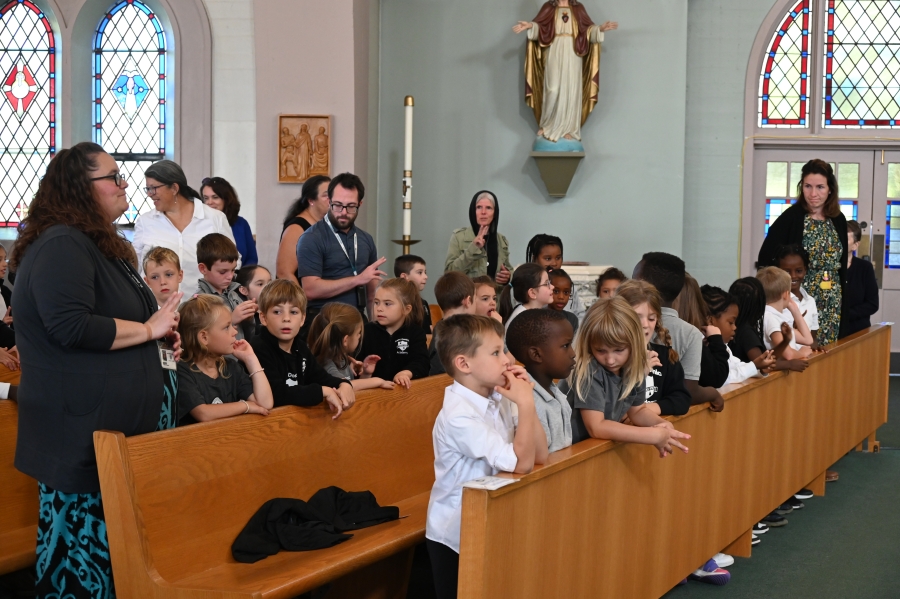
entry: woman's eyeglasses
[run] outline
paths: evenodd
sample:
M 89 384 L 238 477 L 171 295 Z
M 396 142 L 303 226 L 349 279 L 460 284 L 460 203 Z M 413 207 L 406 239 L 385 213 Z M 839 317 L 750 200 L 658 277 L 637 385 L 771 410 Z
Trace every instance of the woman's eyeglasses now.
M 163 184 L 159 185 L 153 186 L 148 186 L 143 188 L 144 192 L 149 196 L 155 195 L 156 194 L 156 190 L 162 187 L 166 187 L 169 185 Z
M 117 172 L 116 173 L 109 175 L 99 177 L 91 178 L 90 181 L 97 181 L 101 180 L 110 179 L 114 181 L 116 186 L 121 187 L 122 183 L 126 180 L 124 176 L 121 173 Z
M 218 184 L 227 182 L 223 178 L 217 177 L 208 177 L 201 180 L 201 187 L 206 186 L 212 184 Z

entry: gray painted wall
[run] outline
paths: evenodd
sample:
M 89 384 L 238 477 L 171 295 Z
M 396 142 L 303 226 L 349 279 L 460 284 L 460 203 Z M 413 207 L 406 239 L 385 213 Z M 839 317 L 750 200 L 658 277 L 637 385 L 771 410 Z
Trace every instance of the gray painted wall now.
M 762 22 L 773 5 L 771 0 L 757 3 L 734 0 L 690 0 L 688 16 L 686 137 L 685 144 L 683 254 L 690 272 L 702 282 L 727 287 L 739 274 L 740 199 L 745 79 L 751 49 Z
M 390 0 L 382 2 L 381 21 L 377 244 L 390 261 L 401 252 L 391 241 L 401 235 L 401 194 L 404 95 L 415 96 L 413 237 L 424 241 L 412 249 L 428 261 L 432 284 L 441 275 L 451 230 L 468 224 L 468 205 L 475 191 L 486 188 L 496 192 L 500 202 L 500 229 L 510 240 L 513 264 L 524 261 L 526 243 L 535 232 L 555 233 L 564 239 L 566 259 L 616 265 L 630 271 L 643 252 L 651 250 L 682 252 L 684 179 L 687 26 L 687 0 L 656 0 L 652 2 L 590 1 L 586 5 L 593 21 L 618 20 L 620 28 L 606 36 L 600 68 L 600 100 L 582 132 L 587 153 L 564 200 L 550 200 L 529 152 L 537 129 L 531 110 L 523 103 L 525 36 L 511 33 L 517 19 L 531 20 L 540 8 L 540 1 L 488 2 L 481 0 Z M 732 145 L 739 146 L 740 131 L 738 127 Z

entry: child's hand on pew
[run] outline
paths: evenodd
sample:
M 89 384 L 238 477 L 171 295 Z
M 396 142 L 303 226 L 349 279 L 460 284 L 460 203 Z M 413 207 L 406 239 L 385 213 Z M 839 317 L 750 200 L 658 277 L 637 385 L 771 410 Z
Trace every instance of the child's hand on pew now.
M 269 416 L 269 410 L 259 405 L 256 401 L 252 399 L 247 399 L 246 403 L 250 410 L 246 413 L 259 414 L 265 416 Z
M 691 439 L 690 435 L 676 430 L 672 427 L 666 427 L 661 424 L 653 427 L 657 431 L 657 440 L 652 444 L 658 449 L 660 457 L 663 458 L 674 452 L 673 448 L 677 448 L 687 455 L 690 449 L 683 445 L 678 439 Z
M 337 419 L 343 411 L 343 403 L 337 392 L 334 388 L 323 386 L 322 388 L 323 400 L 333 413 L 332 420 Z
M 755 359 L 752 361 L 760 373 L 766 374 L 770 373 L 774 367 L 776 360 L 773 350 L 767 350 Z
M 2 364 L 10 370 L 15 371 L 19 370 L 19 359 L 14 347 L 8 350 L 0 348 L 0 364 Z
M 792 371 L 801 372 L 805 371 L 808 367 L 808 360 L 805 358 L 798 358 L 786 361 L 787 369 Z
M 412 376 L 412 372 L 408 370 L 404 370 L 399 372 L 394 376 L 393 381 L 395 384 L 400 385 L 406 389 L 410 389 Z
M 710 407 L 709 409 L 714 412 L 721 412 L 724 408 L 724 399 L 720 393 L 716 390 L 716 395 L 714 399 L 709 402 Z
M 341 403 L 343 409 L 347 409 L 353 406 L 355 402 L 355 391 L 352 385 L 349 381 L 346 381 L 339 385 L 335 390 L 337 396 Z
M 377 387 L 375 388 L 380 388 L 390 390 L 394 389 L 395 383 L 392 381 L 388 381 L 383 379 L 379 377 L 372 377 L 371 380 L 377 382 Z

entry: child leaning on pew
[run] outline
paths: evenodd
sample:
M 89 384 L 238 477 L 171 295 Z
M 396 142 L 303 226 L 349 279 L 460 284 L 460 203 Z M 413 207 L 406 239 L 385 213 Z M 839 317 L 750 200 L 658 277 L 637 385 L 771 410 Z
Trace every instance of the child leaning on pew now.
M 572 445 L 572 409 L 564 393 L 560 391 L 554 381 L 564 379 L 570 375 L 575 364 L 575 355 L 573 347 L 574 328 L 561 311 L 553 310 L 528 310 L 517 317 L 507 330 L 506 341 L 510 351 L 519 363 L 523 364 L 534 387 L 534 401 L 536 413 L 545 433 L 549 453 Z
M 236 330 L 231 319 L 231 312 L 220 297 L 202 293 L 180 305 L 178 329 L 181 337 L 183 352 L 177 367 L 178 377 L 178 392 L 177 397 L 179 426 L 249 413 L 268 415 L 268 411 L 274 407 L 272 392 L 262 366 L 247 340 L 236 340 Z M 248 369 L 243 369 L 239 361 Z
M 460 271 L 450 271 L 440 277 L 434 287 L 435 296 L 445 318 L 458 314 L 475 314 L 474 298 L 475 290 L 475 285 L 469 277 Z M 437 347 L 438 337 L 435 331 L 432 337 L 429 349 L 429 357 L 430 365 L 429 376 L 444 374 L 445 370 L 441 362 Z
M 426 544 L 431 562 L 438 599 L 456 598 L 457 593 L 463 484 L 475 479 L 496 474 L 501 471 L 527 473 L 547 459 L 547 442 L 535 410 L 532 387 L 523 368 L 511 365 L 503 349 L 504 326 L 489 317 L 461 314 L 442 319 L 435 327 L 441 339 L 439 349 L 441 360 L 448 374 L 454 378 L 454 383 L 446 389 L 442 408 L 433 427 L 435 478 L 428 506 L 426 525 Z
M 210 294 L 221 298 L 232 314 L 232 322 L 237 329 L 238 340 L 252 337 L 255 333 L 255 324 L 254 315 L 257 311 L 257 305 L 255 301 L 244 299 L 238 292 L 240 285 L 234 280 L 236 267 L 240 256 L 236 246 L 228 237 L 219 233 L 212 233 L 201 238 L 197 244 L 197 252 L 198 267 L 202 277 L 198 281 L 197 294 Z
M 297 283 L 286 279 L 280 279 L 265 285 L 258 297 L 259 310 L 262 327 L 261 332 L 250 341 L 271 388 L 275 407 L 287 405 L 304 406 L 314 406 L 326 402 L 334 413 L 335 419 L 355 402 L 354 388 L 349 380 L 331 375 L 318 364 L 304 341 L 298 334 L 305 320 L 307 298 Z
M 734 296 L 720 288 L 704 284 L 701 288 L 702 296 L 707 308 L 708 323 L 720 330 L 728 357 L 729 372 L 725 382 L 720 386 L 742 382 L 755 376 L 767 374 L 772 371 L 775 365 L 775 357 L 773 352 L 769 350 L 758 356 L 756 360 L 745 362 L 734 356 L 728 344 L 732 341 L 737 330 L 737 322 L 739 315 L 738 301 Z
M 686 434 L 675 430 L 672 424 L 649 409 L 645 402 L 645 378 L 654 366 L 659 366 L 658 354 L 647 349 L 640 321 L 635 311 L 623 298 L 615 297 L 610 299 L 600 299 L 588 310 L 575 346 L 576 360 L 575 370 L 561 386 L 573 407 L 573 444 L 588 438 L 594 438 L 653 445 L 658 450 L 660 457 L 667 457 L 676 447 L 687 454 L 688 450 L 679 440 L 691 438 Z M 621 423 L 626 415 L 634 426 Z
M 764 341 L 766 348 L 774 351 L 776 357 L 788 360 L 807 357 L 813 352 L 809 346 L 813 343 L 809 328 L 799 311 L 799 307 L 791 298 L 791 277 L 784 271 L 777 267 L 771 266 L 759 270 L 757 274 L 765 292 L 766 306 L 763 323 Z M 789 310 L 794 322 L 789 324 L 784 315 L 784 310 Z
M 355 308 L 341 302 L 331 302 L 324 305 L 309 327 L 308 346 L 319 364 L 331 375 L 350 382 L 355 391 L 378 388 L 393 389 L 394 383 L 381 378 L 372 376 L 377 363 L 381 358 L 376 355 L 368 355 L 361 361 L 354 359 L 362 339 L 364 323 L 360 312 Z
M 373 375 L 389 380 L 408 389 L 412 380 L 427 377 L 429 372 L 428 350 L 426 336 L 421 326 L 423 309 L 417 286 L 409 280 L 395 278 L 382 281 L 376 291 L 373 304 L 376 322 L 366 323 L 360 354 L 377 356 L 381 359 L 375 364 Z

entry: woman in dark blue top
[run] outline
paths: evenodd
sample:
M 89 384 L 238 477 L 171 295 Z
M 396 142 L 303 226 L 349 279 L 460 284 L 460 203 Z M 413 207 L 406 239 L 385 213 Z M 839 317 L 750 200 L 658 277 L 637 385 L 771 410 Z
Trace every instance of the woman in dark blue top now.
M 224 213 L 228 222 L 231 227 L 237 248 L 241 256 L 241 266 L 258 264 L 258 257 L 256 243 L 249 224 L 243 217 L 239 216 L 240 204 L 235 190 L 228 181 L 220 177 L 202 179 L 200 191 L 203 203 Z
M 115 596 L 93 439 L 94 431 L 108 429 L 134 435 L 171 427 L 174 390 L 168 370 L 163 368 L 157 340 L 166 337 L 178 348 L 176 311 L 181 294 L 177 292 L 160 310 L 150 290 L 137 274 L 135 250 L 117 233 L 114 224 L 129 207 L 125 192 L 127 184 L 114 159 L 95 143 L 82 143 L 59 152 L 50 162 L 25 219 L 21 223 L 11 262 L 18 274 L 13 294 L 22 374 L 18 392 L 19 412 L 15 467 L 38 480 L 40 505 L 37 541 L 37 598 L 60 597 L 103 599 Z

